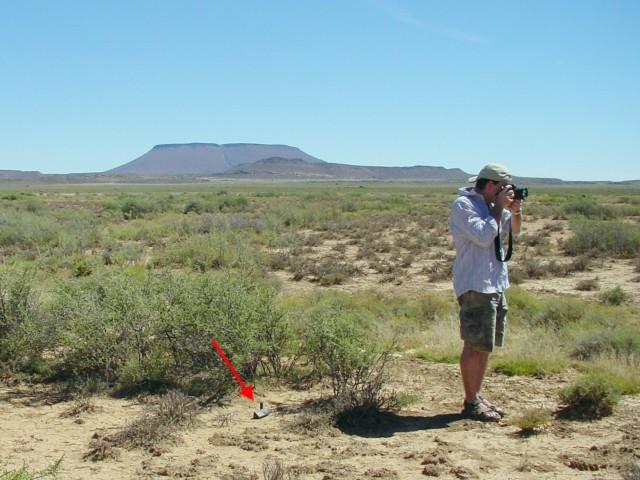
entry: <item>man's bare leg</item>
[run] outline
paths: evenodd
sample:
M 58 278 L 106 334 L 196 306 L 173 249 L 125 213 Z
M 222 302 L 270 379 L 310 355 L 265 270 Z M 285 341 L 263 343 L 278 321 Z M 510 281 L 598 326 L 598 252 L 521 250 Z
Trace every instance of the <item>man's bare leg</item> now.
M 489 353 L 464 347 L 460 359 L 460 368 L 465 394 L 465 401 L 469 403 L 476 401 L 481 388 L 488 364 Z

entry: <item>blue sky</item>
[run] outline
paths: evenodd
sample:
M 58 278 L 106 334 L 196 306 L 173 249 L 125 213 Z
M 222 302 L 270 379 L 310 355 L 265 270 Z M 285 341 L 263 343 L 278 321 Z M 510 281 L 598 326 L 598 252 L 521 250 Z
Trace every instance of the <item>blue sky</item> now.
M 203 142 L 285 143 L 330 162 L 370 165 L 438 165 L 476 172 L 484 163 L 504 162 L 515 175 L 557 177 L 569 180 L 622 180 L 640 177 L 640 1 L 447 2 L 398 0 L 192 1 L 0 1 L 0 169 L 38 170 L 49 173 L 102 171 L 130 161 L 160 143 Z

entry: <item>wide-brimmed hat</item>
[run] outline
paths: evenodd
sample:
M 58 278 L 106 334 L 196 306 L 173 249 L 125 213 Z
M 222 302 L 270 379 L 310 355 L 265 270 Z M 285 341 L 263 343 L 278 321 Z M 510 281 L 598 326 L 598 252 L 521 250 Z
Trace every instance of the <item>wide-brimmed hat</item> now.
M 512 178 L 505 166 L 495 163 L 484 165 L 478 175 L 470 177 L 468 180 L 470 182 L 474 182 L 477 180 L 482 178 L 499 182 L 511 182 Z

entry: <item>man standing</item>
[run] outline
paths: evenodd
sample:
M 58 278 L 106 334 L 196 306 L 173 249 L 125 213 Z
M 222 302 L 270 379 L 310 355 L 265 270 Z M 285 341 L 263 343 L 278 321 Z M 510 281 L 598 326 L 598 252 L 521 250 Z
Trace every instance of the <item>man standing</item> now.
M 460 366 L 465 395 L 463 416 L 483 421 L 499 421 L 506 412 L 494 405 L 480 395 L 481 387 L 487 368 L 489 355 L 496 346 L 503 346 L 505 334 L 507 307 L 505 292 L 509 285 L 507 268 L 502 247 L 503 234 L 520 233 L 522 218 L 522 201 L 514 199 L 512 178 L 504 166 L 497 164 L 488 164 L 475 176 L 469 179 L 476 186 L 459 189 L 460 196 L 453 202 L 450 220 L 450 226 L 456 249 L 456 257 L 453 269 L 454 288 L 460 307 L 460 331 L 464 345 L 460 360 Z

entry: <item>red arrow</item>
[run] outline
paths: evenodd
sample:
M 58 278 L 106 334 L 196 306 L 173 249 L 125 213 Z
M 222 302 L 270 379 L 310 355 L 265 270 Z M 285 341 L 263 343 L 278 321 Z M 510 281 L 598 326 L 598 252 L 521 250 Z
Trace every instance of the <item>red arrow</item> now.
M 240 394 L 252 401 L 254 398 L 252 386 L 248 385 L 245 385 L 245 383 L 239 374 L 233 366 L 230 361 L 225 354 L 218 343 L 215 339 L 211 339 L 211 343 L 236 379 L 241 387 Z

